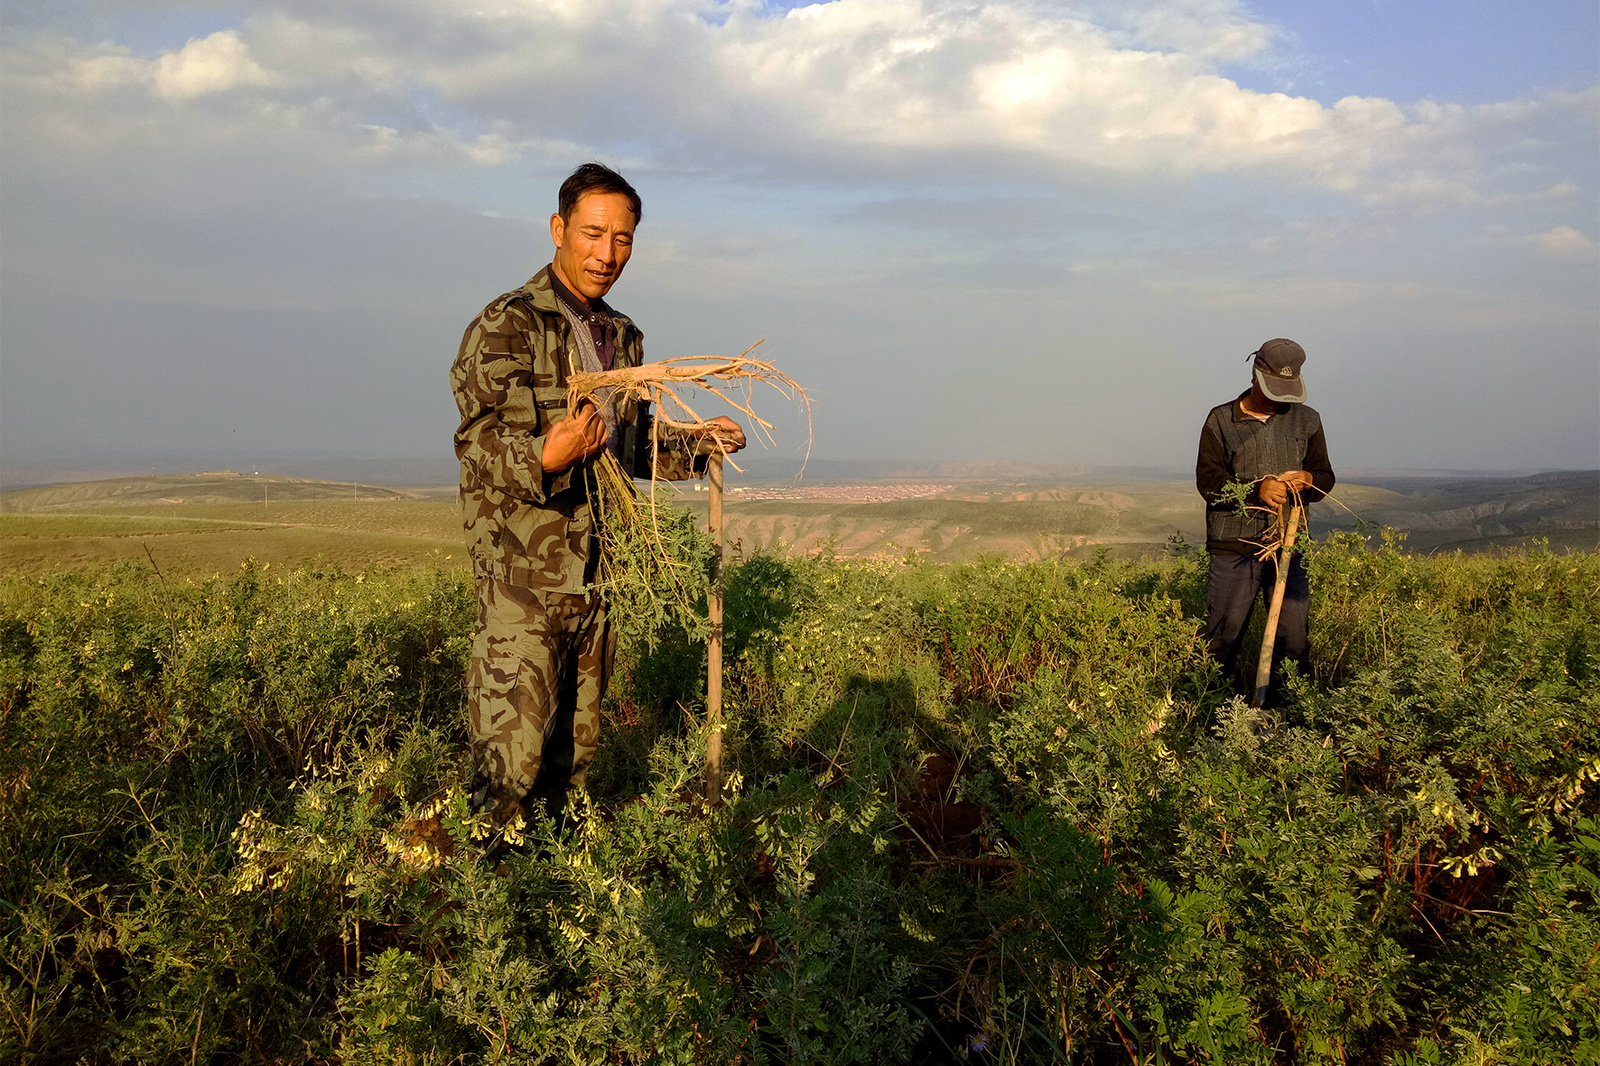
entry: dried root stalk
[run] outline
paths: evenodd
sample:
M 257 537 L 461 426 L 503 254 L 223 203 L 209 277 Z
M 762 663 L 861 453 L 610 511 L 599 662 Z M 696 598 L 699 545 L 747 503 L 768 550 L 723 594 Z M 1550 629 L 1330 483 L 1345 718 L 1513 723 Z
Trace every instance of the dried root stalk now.
M 745 418 L 752 429 L 772 444 L 772 425 L 754 411 L 753 396 L 756 385 L 769 386 L 788 400 L 801 402 L 807 414 L 807 454 L 811 443 L 810 400 L 804 389 L 770 363 L 749 357 L 751 352 L 763 342 L 759 341 L 734 358 L 682 357 L 603 372 L 574 374 L 568 378 L 568 408 L 573 411 L 582 400 L 594 400 L 605 394 L 614 410 L 624 399 L 652 402 L 656 409 L 655 432 L 661 427 L 692 432 L 704 428 L 710 420 L 702 416 L 678 390 L 701 390 L 721 400 Z M 743 471 L 725 454 L 725 460 L 737 470 Z
M 1258 560 L 1265 561 L 1278 555 L 1284 544 L 1287 535 L 1286 524 L 1286 516 L 1295 508 L 1304 508 L 1304 502 L 1300 491 L 1291 487 L 1288 491 L 1283 507 L 1274 509 L 1261 505 L 1245 505 L 1246 512 L 1257 512 L 1270 516 L 1271 522 L 1262 541 L 1244 541 L 1257 547 L 1256 556 Z
M 759 436 L 774 445 L 773 425 L 754 411 L 756 386 L 765 386 L 804 406 L 807 418 L 807 455 L 811 444 L 810 400 L 804 389 L 772 364 L 750 357 L 759 341 L 735 358 L 683 357 L 596 373 L 577 373 L 568 378 L 568 409 L 574 411 L 583 400 L 608 405 L 615 411 L 627 400 L 651 402 L 655 408 L 651 444 L 652 452 L 662 445 L 662 433 L 698 435 L 710 422 L 687 397 L 702 392 L 723 402 L 743 419 L 749 436 Z M 596 582 L 613 599 L 619 596 L 636 602 L 646 587 L 667 596 L 687 610 L 697 597 L 695 573 L 675 556 L 668 541 L 679 538 L 664 531 L 656 506 L 653 477 L 647 508 L 641 506 L 633 480 L 608 450 L 596 461 L 590 487 L 592 504 L 606 548 Z M 723 460 L 742 472 L 724 450 Z M 713 434 L 705 439 L 714 446 L 721 443 Z

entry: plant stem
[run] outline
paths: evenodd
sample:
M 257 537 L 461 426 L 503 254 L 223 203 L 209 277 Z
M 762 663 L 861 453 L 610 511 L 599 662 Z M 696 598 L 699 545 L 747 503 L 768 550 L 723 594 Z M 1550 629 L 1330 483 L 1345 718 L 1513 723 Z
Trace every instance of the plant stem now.
M 721 802 L 722 780 L 722 700 L 723 592 L 722 560 L 723 544 L 723 455 L 712 454 L 709 461 L 709 530 L 713 540 L 708 608 L 709 618 L 707 707 L 710 730 L 707 746 L 706 797 L 708 804 L 717 805 Z

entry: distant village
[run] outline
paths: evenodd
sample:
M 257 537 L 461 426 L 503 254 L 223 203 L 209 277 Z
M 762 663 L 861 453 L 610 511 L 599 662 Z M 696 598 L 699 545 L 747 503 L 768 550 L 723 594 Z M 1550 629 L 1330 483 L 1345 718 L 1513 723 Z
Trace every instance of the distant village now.
M 728 493 L 743 501 L 782 500 L 822 500 L 858 503 L 893 502 L 938 496 L 956 487 L 951 483 L 907 483 L 890 485 L 832 485 L 773 487 L 759 486 L 730 488 Z M 705 487 L 697 482 L 693 491 L 705 491 Z

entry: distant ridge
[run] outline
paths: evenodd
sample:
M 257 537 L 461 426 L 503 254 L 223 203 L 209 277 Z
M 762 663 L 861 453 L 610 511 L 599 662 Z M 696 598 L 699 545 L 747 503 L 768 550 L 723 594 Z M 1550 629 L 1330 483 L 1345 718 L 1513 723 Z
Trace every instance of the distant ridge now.
M 1367 523 L 1391 527 L 1408 533 L 1408 546 L 1416 550 L 1477 550 L 1527 543 L 1538 538 L 1547 541 L 1552 548 L 1600 551 L 1600 470 L 1549 472 L 1517 477 L 1497 476 L 1437 477 L 1401 476 L 1353 477 L 1344 483 L 1386 489 L 1390 495 L 1359 508 L 1360 516 Z M 1354 525 L 1354 519 L 1323 506 L 1326 524 L 1334 527 Z
M 1582 467 L 1568 468 L 1520 468 L 1495 470 L 1485 469 L 1341 467 L 1336 468 L 1340 480 L 1358 480 L 1368 483 L 1398 479 L 1435 481 L 1444 480 L 1519 479 L 1549 475 L 1558 476 L 1589 473 L 1600 476 L 1600 471 L 1592 471 Z
M 75 466 L 36 463 L 0 466 L 0 493 L 73 483 L 178 476 L 197 470 L 271 471 L 275 477 L 382 486 L 443 488 L 457 484 L 458 466 L 448 455 L 435 459 L 411 458 L 386 459 L 327 456 L 246 456 L 228 454 L 179 460 L 171 457 L 147 465 L 131 462 L 126 468 L 104 466 L 93 458 L 79 457 Z M 737 458 L 744 475 L 730 471 L 730 479 L 792 481 L 814 484 L 874 480 L 1038 481 L 1131 480 L 1189 480 L 1194 472 L 1187 466 L 1134 466 L 994 460 L 812 459 L 805 463 L 799 455 L 777 456 L 754 449 Z M 1379 484 L 1401 479 L 1424 481 L 1510 479 L 1547 474 L 1583 473 L 1579 470 L 1524 469 L 1506 470 L 1375 468 L 1339 467 L 1340 481 Z
M 441 458 L 407 458 L 387 459 L 331 456 L 247 456 L 230 454 L 151 458 L 142 463 L 132 456 L 125 458 L 126 466 L 108 466 L 101 460 L 81 457 L 61 463 L 8 463 L 0 468 L 0 492 L 81 482 L 185 475 L 196 470 L 233 470 L 248 475 L 255 471 L 271 471 L 274 476 L 373 485 L 430 486 L 457 483 L 459 467 L 447 449 Z
M 825 483 L 848 481 L 896 479 L 978 481 L 1074 481 L 1086 479 L 1168 479 L 1190 475 L 1177 468 L 1118 466 L 1058 463 L 995 461 L 815 460 L 803 463 L 798 459 L 778 459 L 758 455 L 740 455 L 737 460 L 750 479 L 793 479 L 799 475 L 802 482 Z
M 738 456 L 739 465 L 754 479 L 792 479 L 799 475 L 804 483 L 896 479 L 978 481 L 1185 480 L 1193 478 L 1193 466 L 1142 466 L 981 460 L 965 461 L 868 459 L 860 460 L 813 459 L 803 465 L 799 458 L 778 458 L 760 454 Z M 1557 477 L 1587 473 L 1583 470 L 1535 468 L 1512 470 L 1365 468 L 1341 468 L 1337 470 L 1340 481 L 1378 484 L 1400 479 L 1417 482 L 1513 480 L 1547 475 Z
M 732 477 L 724 527 L 736 551 L 829 549 L 843 554 L 916 553 L 940 562 L 988 551 L 1019 559 L 1087 556 L 1104 549 L 1124 558 L 1164 554 L 1175 535 L 1194 545 L 1204 539 L 1204 510 L 1191 478 L 1071 464 L 826 462 L 801 481 Z M 396 487 L 381 484 L 262 474 L 251 469 L 97 479 L 0 493 L 0 558 L 6 568 L 45 570 L 159 555 L 163 568 L 203 572 L 226 570 L 249 558 L 286 566 L 314 560 L 350 567 L 406 562 L 464 566 L 455 485 Z M 1314 506 L 1310 524 L 1319 537 L 1336 528 L 1358 529 L 1375 543 L 1380 526 L 1404 532 L 1406 551 L 1481 551 L 1546 545 L 1554 551 L 1600 551 L 1600 470 L 1552 472 L 1520 477 L 1343 477 L 1334 499 Z M 686 491 L 677 500 L 700 516 L 707 510 L 706 494 Z
M 153 503 L 248 502 L 332 499 L 427 499 L 425 493 L 385 486 L 294 477 L 248 474 L 231 471 L 209 471 L 192 474 L 147 475 L 65 483 L 0 493 L 0 512 L 14 513 L 59 511 L 85 507 L 145 506 Z

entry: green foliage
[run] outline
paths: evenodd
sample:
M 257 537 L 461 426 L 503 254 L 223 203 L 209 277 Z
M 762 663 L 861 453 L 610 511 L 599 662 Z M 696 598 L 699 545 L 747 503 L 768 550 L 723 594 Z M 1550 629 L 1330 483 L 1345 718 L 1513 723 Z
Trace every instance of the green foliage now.
M 612 609 L 613 624 L 623 639 L 652 648 L 663 631 L 703 638 L 707 630 L 705 604 L 709 589 L 709 567 L 713 546 L 710 536 L 698 528 L 691 513 L 670 504 L 672 489 L 654 484 L 642 498 L 634 482 L 622 472 L 614 457 L 606 452 L 595 471 L 595 481 L 590 488 L 604 547 L 594 585 Z
M 1240 515 L 1248 515 L 1252 507 L 1259 506 L 1251 503 L 1257 481 L 1244 482 L 1230 479 L 1218 493 L 1218 503 L 1225 502 L 1231 505 L 1234 512 Z
M 475 610 L 468 578 L 448 572 L 282 572 L 249 564 L 230 578 L 174 583 L 134 565 L 0 583 L 0 1057 L 8 1061 L 684 1062 L 1562 1062 L 1600 1057 L 1600 559 L 1593 555 L 1409 556 L 1392 536 L 1373 552 L 1356 533 L 1311 544 L 1314 665 L 1282 712 L 1255 712 L 1226 693 L 1200 639 L 1205 559 L 1185 549 L 1160 562 L 918 564 L 915 560 L 751 557 L 728 568 L 727 804 L 711 810 L 700 801 L 705 540 L 680 512 L 662 509 L 663 529 L 697 599 L 665 604 L 656 574 L 620 569 L 615 603 L 626 624 L 609 719 L 576 832 L 529 826 L 524 851 L 486 865 L 487 825 L 468 808 L 462 680 Z

